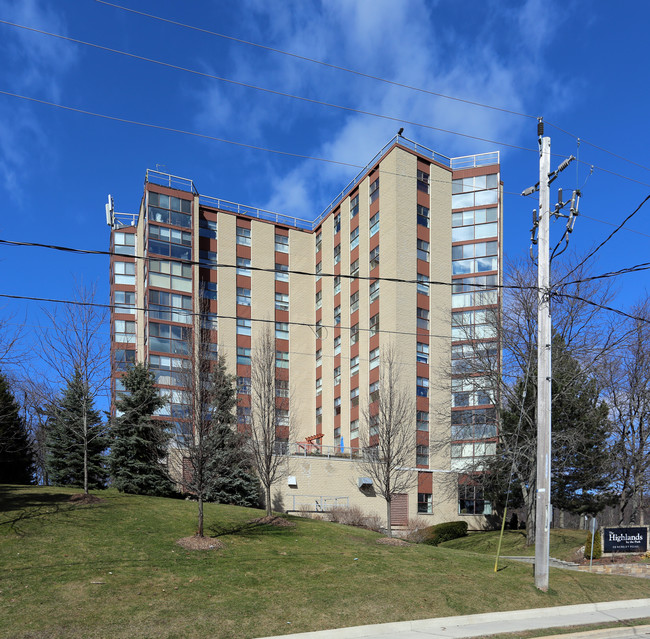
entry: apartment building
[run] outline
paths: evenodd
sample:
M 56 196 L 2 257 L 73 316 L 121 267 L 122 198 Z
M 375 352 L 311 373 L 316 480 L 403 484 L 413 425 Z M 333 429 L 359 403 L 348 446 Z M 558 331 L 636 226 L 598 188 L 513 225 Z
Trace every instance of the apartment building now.
M 304 220 L 200 194 L 191 180 L 148 170 L 138 215 L 126 216 L 107 211 L 111 232 L 112 373 L 113 397 L 122 390 L 119 377 L 135 360 L 148 362 L 168 403 L 157 417 L 171 422 L 178 433 L 186 429 L 179 371 L 188 355 L 186 335 L 201 310 L 202 329 L 209 332 L 214 355 L 222 354 L 238 380 L 238 423 L 243 430 L 250 418 L 250 357 L 257 339 L 271 324 L 275 337 L 279 428 L 292 424 L 291 440 L 285 443 L 287 475 L 275 488 L 278 506 L 295 511 L 354 505 L 383 516 L 386 507 L 359 473 L 360 431 L 364 426 L 364 408 L 377 399 L 382 352 L 390 347 L 400 360 L 400 382 L 411 388 L 417 411 L 413 425 L 416 441 L 410 472 L 415 476 L 412 491 L 394 497 L 393 523 L 398 525 L 417 515 L 433 523 L 468 516 L 472 527 L 480 526 L 490 507 L 473 476 L 482 458 L 495 452 L 497 432 L 495 400 L 479 374 L 467 375 L 467 360 L 476 359 L 477 347 L 498 362 L 497 334 L 491 317 L 500 307 L 502 197 L 498 152 L 450 159 L 401 136 L 391 140 L 314 220 Z

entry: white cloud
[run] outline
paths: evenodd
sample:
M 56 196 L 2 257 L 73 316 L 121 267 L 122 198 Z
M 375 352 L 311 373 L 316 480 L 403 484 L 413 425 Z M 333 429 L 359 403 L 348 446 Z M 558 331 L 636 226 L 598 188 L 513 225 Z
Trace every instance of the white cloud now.
M 245 5 L 253 33 L 247 37 L 283 49 L 441 93 L 519 111 L 535 110 L 529 99 L 542 82 L 547 96 L 559 91 L 560 81 L 549 82 L 538 63 L 553 43 L 551 23 L 542 16 L 540 0 L 529 0 L 515 7 L 489 2 L 472 21 L 454 22 L 443 5 L 432 5 L 422 0 L 396 2 L 389 0 L 328 1 L 317 5 L 296 0 L 280 4 L 249 0 Z M 535 127 L 534 121 L 393 86 L 271 53 L 238 49 L 238 58 L 228 67 L 230 76 L 280 90 L 475 136 L 518 144 Z M 401 122 L 315 106 L 244 90 L 214 87 L 207 94 L 217 96 L 220 111 L 228 112 L 221 100 L 226 100 L 237 117 L 226 119 L 229 137 L 250 141 L 275 139 L 277 148 L 363 165 L 397 132 Z M 271 163 L 266 164 L 270 189 L 265 208 L 302 216 L 318 213 L 312 210 L 315 201 L 325 203 L 355 174 L 352 169 L 305 160 L 287 174 L 276 175 Z M 405 135 L 450 157 L 497 149 L 494 145 L 407 124 Z M 287 130 L 295 134 L 290 138 L 272 137 Z M 202 108 L 200 121 L 205 124 L 210 114 Z M 518 37 L 502 38 L 511 31 Z

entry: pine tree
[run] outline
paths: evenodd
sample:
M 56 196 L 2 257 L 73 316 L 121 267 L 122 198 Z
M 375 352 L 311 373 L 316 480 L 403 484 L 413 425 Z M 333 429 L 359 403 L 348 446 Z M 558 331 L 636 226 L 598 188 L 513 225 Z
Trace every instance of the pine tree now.
M 99 412 L 94 409 L 92 398 L 79 370 L 76 370 L 73 376 L 68 382 L 62 397 L 50 407 L 50 421 L 47 439 L 47 464 L 50 482 L 54 485 L 67 485 L 83 487 L 86 491 L 91 488 L 96 489 L 105 487 L 106 475 L 104 452 L 107 446 L 107 440 Z
M 152 415 L 165 404 L 165 400 L 159 396 L 154 386 L 154 375 L 145 364 L 138 363 L 129 369 L 122 379 L 126 393 L 114 403 L 120 415 L 113 420 L 111 436 L 110 471 L 113 484 L 119 491 L 134 494 L 161 496 L 170 494 L 174 488 L 164 462 L 170 437 L 167 423 L 161 420 L 152 419 Z
M 33 483 L 35 469 L 32 449 L 28 437 L 24 422 L 20 414 L 20 408 L 11 391 L 4 375 L 0 374 L 0 483 L 27 484 Z

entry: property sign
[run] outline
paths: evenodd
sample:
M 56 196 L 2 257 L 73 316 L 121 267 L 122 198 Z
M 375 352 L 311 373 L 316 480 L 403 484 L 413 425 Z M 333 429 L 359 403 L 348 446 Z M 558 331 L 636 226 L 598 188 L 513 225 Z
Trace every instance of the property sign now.
M 645 552 L 648 548 L 648 531 L 647 527 L 634 527 L 618 528 L 603 528 L 603 552 L 608 553 L 637 552 Z

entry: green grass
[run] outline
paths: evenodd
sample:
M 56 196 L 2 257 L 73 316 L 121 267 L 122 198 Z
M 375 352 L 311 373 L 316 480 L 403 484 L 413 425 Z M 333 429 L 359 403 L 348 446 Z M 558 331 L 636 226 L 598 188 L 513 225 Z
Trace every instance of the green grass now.
M 193 534 L 196 524 L 196 504 L 187 501 L 129 496 L 111 490 L 95 493 L 105 501 L 89 505 L 72 505 L 68 498 L 76 490 L 35 487 L 2 486 L 0 494 L 0 637 L 35 638 L 72 637 L 154 638 L 242 638 L 411 619 L 641 597 L 649 596 L 648 581 L 552 570 L 549 594 L 535 590 L 530 566 L 505 562 L 499 573 L 493 573 L 493 557 L 465 551 L 419 545 L 396 547 L 376 544 L 376 533 L 325 522 L 295 518 L 295 528 L 246 525 L 261 511 L 210 504 L 206 506 L 206 528 L 226 545 L 219 551 L 184 551 L 175 540 Z
M 550 554 L 553 558 L 569 561 L 574 560 L 575 551 L 586 543 L 588 531 L 564 529 L 552 529 L 550 536 Z M 466 537 L 445 542 L 439 546 L 449 549 L 468 551 L 495 556 L 497 548 L 500 531 L 488 531 L 490 532 L 471 533 Z M 526 547 L 526 538 L 525 531 L 521 530 L 514 531 L 505 530 L 501 547 L 501 556 L 534 556 L 535 552 L 534 545 Z

